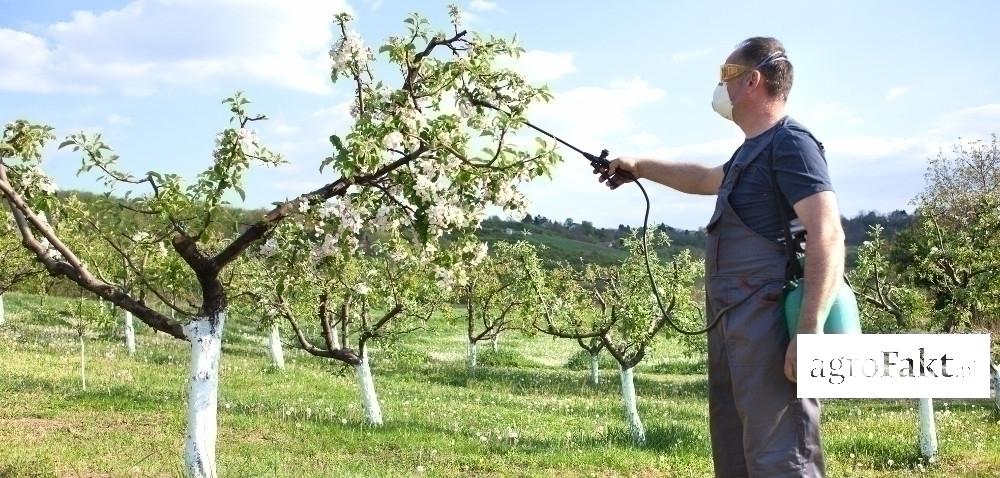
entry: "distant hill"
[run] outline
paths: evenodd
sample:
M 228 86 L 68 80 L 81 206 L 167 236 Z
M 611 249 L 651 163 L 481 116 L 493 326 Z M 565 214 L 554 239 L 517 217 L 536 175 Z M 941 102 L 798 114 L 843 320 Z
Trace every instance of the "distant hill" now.
M 563 221 L 554 221 L 539 215 L 529 215 L 519 221 L 510 221 L 493 216 L 484 221 L 479 235 L 480 239 L 490 243 L 498 241 L 512 242 L 522 240 L 538 245 L 547 246 L 541 255 L 548 264 L 563 261 L 573 264 L 583 261 L 604 265 L 615 264 L 626 256 L 621 239 L 633 231 L 632 226 L 620 225 L 616 228 L 597 228 L 589 221 L 576 222 L 570 218 Z M 890 213 L 864 212 L 852 218 L 842 218 L 848 252 L 848 267 L 854 266 L 857 248 L 867 237 L 867 232 L 872 225 L 882 224 L 889 239 L 911 223 L 913 217 L 901 209 Z M 705 229 L 693 230 L 676 229 L 661 223 L 650 227 L 665 232 L 670 237 L 671 246 L 657 252 L 664 258 L 681 249 L 688 249 L 697 257 L 703 257 L 706 238 Z
M 570 218 L 560 221 L 552 220 L 540 215 L 527 214 L 521 221 L 509 221 L 493 216 L 484 221 L 478 235 L 481 240 L 488 242 L 525 240 L 533 244 L 547 246 L 541 254 L 546 263 L 567 262 L 578 265 L 581 261 L 605 265 L 615 264 L 626 256 L 622 239 L 633 232 L 633 226 L 621 224 L 614 228 L 597 228 L 589 221 L 577 222 Z M 887 214 L 875 212 L 864 212 L 850 219 L 844 218 L 843 222 L 848 250 L 848 266 L 853 266 L 856 249 L 866 238 L 867 232 L 872 225 L 881 224 L 885 229 L 887 238 L 891 238 L 912 222 L 912 216 L 900 209 Z M 670 246 L 657 251 L 661 257 L 669 257 L 679 250 L 688 249 L 697 257 L 703 257 L 706 238 L 705 229 L 693 230 L 678 229 L 661 223 L 650 227 L 666 233 L 670 239 Z M 233 234 L 267 211 L 225 208 L 217 227 L 222 234 Z M 101 195 L 80 191 L 61 191 L 60 196 L 75 195 L 86 203 L 94 204 Z M 143 221 L 142 215 L 120 210 L 121 219 L 127 221 Z

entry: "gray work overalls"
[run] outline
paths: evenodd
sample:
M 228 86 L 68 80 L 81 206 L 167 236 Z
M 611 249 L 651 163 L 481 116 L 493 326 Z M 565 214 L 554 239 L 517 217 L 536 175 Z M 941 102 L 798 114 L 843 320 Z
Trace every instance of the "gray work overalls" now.
M 820 404 L 817 399 L 797 399 L 795 385 L 786 378 L 783 371 L 789 336 L 779 307 L 788 256 L 781 245 L 762 236 L 745 225 L 730 205 L 729 196 L 747 165 L 763 153 L 747 158 L 737 158 L 730 167 L 719 190 L 715 212 L 707 228 L 706 272 L 707 318 L 713 318 L 722 308 L 744 301 L 728 310 L 708 335 L 709 421 L 716 477 L 738 478 L 824 477 L 825 467 L 819 428 Z

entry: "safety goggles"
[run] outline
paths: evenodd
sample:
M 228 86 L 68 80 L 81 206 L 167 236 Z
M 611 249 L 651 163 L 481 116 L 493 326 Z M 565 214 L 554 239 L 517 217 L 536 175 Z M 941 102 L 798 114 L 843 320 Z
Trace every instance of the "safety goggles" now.
M 724 83 L 736 78 L 747 72 L 752 71 L 773 62 L 781 60 L 787 60 L 787 57 L 784 52 L 779 51 L 773 53 L 760 62 L 755 66 L 742 65 L 738 64 L 731 64 L 727 63 L 720 66 L 720 81 Z

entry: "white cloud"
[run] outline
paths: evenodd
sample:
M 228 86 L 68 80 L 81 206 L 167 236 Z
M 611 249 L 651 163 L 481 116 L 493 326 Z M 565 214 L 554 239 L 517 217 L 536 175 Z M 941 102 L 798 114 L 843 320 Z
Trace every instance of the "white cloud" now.
M 524 53 L 515 59 L 507 57 L 500 61 L 501 66 L 512 69 L 518 72 L 530 82 L 535 83 L 553 81 L 575 71 L 574 58 L 574 52 L 552 52 L 540 50 L 532 50 Z
M 681 63 L 689 61 L 696 58 L 704 56 L 712 52 L 712 48 L 704 48 L 695 50 L 682 52 L 676 52 L 672 54 L 670 58 L 672 62 Z
M 952 142 L 960 137 L 966 139 L 986 139 L 993 134 L 1000 134 L 1000 103 L 993 103 L 979 106 L 964 108 L 945 115 L 936 123 L 930 132 L 946 140 Z
M 893 101 L 898 99 L 905 95 L 910 91 L 910 87 L 906 86 L 899 86 L 897 87 L 893 87 L 888 90 L 885 97 L 885 101 Z
M 469 10 L 482 12 L 493 11 L 499 11 L 501 10 L 497 3 L 492 1 L 482 0 L 472 0 L 469 4 Z
M 559 126 L 562 130 L 571 132 L 574 137 L 596 140 L 601 139 L 612 133 L 625 133 L 634 127 L 630 111 L 661 100 L 666 96 L 663 90 L 652 86 L 639 77 L 633 79 L 613 81 L 608 87 L 581 87 L 555 93 L 552 102 L 533 106 L 530 116 L 538 121 Z
M 75 11 L 69 20 L 48 25 L 35 34 L 6 29 L 0 30 L 0 70 L 4 72 L 0 88 L 15 91 L 50 92 L 95 92 L 111 90 L 135 94 L 149 94 L 170 86 L 201 86 L 212 80 L 223 78 L 230 82 L 250 79 L 281 87 L 320 93 L 330 91 L 327 53 L 333 41 L 331 21 L 335 13 L 349 9 L 342 0 L 305 0 L 297 2 L 226 0 L 207 2 L 196 0 L 136 0 L 119 9 L 100 12 Z

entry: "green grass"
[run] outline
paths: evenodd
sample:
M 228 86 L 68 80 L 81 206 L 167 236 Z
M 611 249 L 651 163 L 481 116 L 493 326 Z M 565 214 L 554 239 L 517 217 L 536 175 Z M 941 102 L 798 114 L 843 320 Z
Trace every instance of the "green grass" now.
M 365 427 L 352 371 L 286 348 L 287 370 L 280 372 L 271 369 L 262 338 L 252 325 L 233 316 L 227 329 L 220 398 L 219 473 L 228 477 L 366 476 L 540 476 L 703 477 L 711 475 L 704 368 L 672 346 L 658 346 L 637 372 L 640 411 L 648 430 L 649 445 L 640 449 L 630 445 L 622 422 L 616 370 L 604 367 L 599 388 L 588 386 L 588 371 L 566 368 L 579 349 L 573 341 L 504 334 L 499 355 L 481 346 L 480 367 L 473 379 L 466 372 L 464 336 L 460 324 L 444 324 L 416 334 L 393 350 L 394 361 L 381 360 L 380 350 L 372 350 L 373 370 L 387 425 L 378 430 Z M 114 335 L 94 333 L 87 339 L 87 392 L 81 390 L 77 336 L 63 324 L 32 321 L 33 297 L 10 295 L 7 300 L 8 322 L 0 331 L 0 477 L 172 477 L 180 475 L 187 345 L 140 326 L 138 356 L 130 359 Z M 830 477 L 993 476 L 1000 467 L 1000 417 L 987 401 L 938 401 L 937 419 L 941 456 L 926 472 L 917 472 L 916 402 L 911 400 L 826 400 L 823 411 L 823 435 Z

